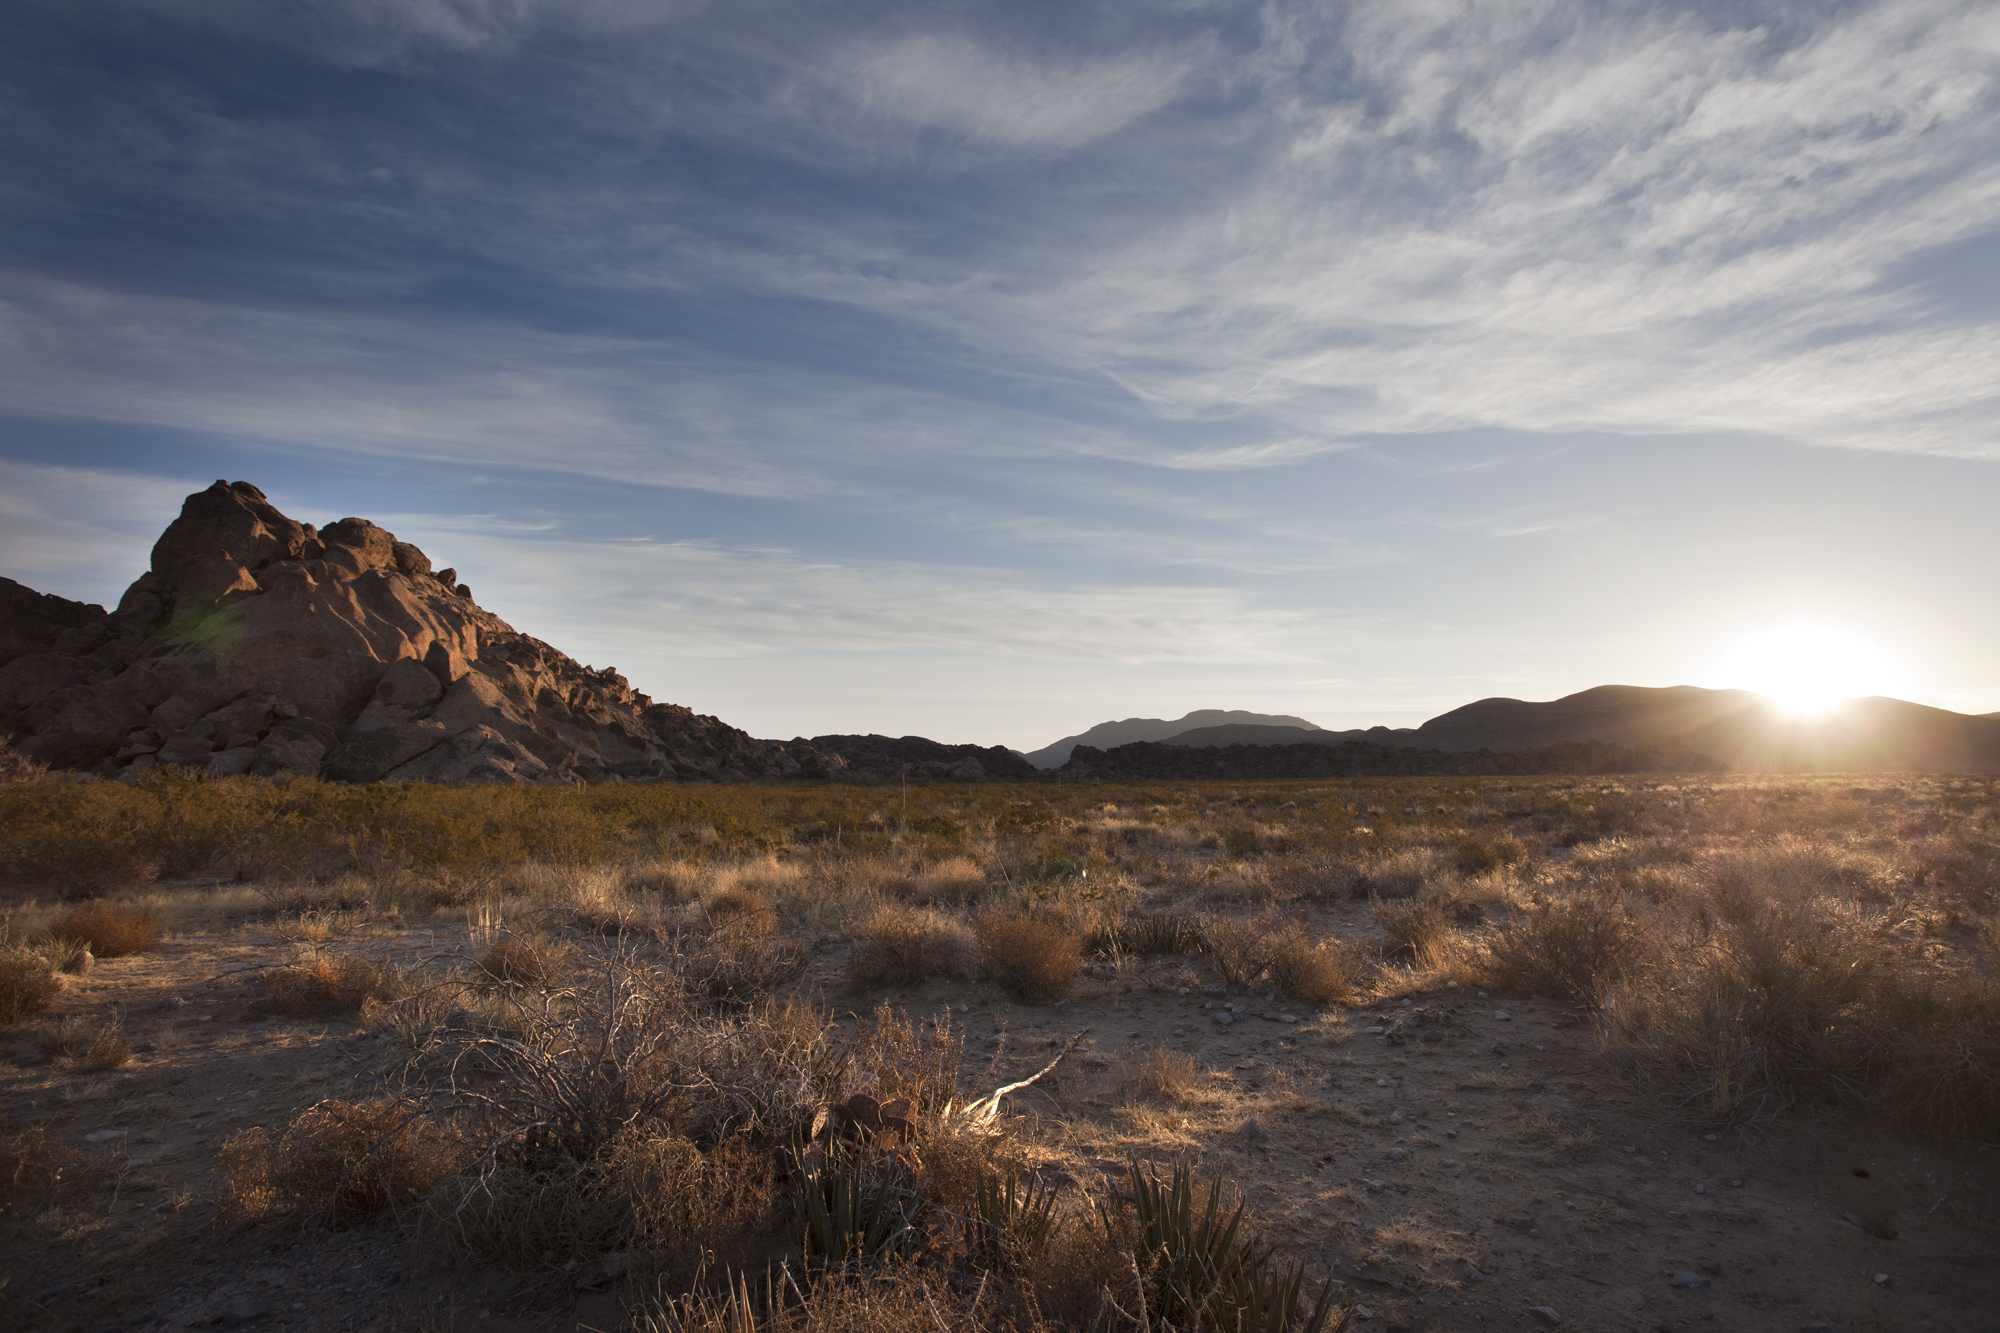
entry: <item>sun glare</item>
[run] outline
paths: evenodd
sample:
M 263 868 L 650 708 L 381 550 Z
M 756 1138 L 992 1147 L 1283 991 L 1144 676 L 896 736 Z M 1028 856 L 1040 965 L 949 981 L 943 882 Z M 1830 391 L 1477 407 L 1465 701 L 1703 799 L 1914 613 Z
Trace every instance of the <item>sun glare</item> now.
M 1744 689 L 1763 694 L 1791 712 L 1806 713 L 1820 712 L 1846 699 L 1863 696 L 1907 693 L 1902 667 L 1890 654 L 1863 636 L 1842 627 L 1805 622 L 1785 624 L 1741 636 L 1726 647 L 1706 673 L 1711 687 Z

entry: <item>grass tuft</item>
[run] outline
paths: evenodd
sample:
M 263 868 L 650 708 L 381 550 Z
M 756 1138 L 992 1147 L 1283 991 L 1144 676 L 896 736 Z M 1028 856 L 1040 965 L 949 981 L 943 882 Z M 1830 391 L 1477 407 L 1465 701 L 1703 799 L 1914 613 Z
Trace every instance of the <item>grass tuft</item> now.
M 938 975 L 970 976 L 979 962 L 979 941 L 973 930 L 961 921 L 934 910 L 887 903 L 848 928 L 851 949 L 847 965 L 850 978 L 860 986 L 912 985 Z
M 981 916 L 976 929 L 982 952 L 982 971 L 1007 985 L 1024 998 L 1046 1003 L 1066 997 L 1081 969 L 1081 942 L 1077 935 L 1052 922 L 1029 916 L 994 912 Z
M 85 942 L 97 958 L 110 958 L 140 954 L 152 948 L 159 938 L 159 922 L 150 912 L 99 898 L 80 904 L 63 915 L 55 925 L 55 934 L 61 938 Z
M 322 1017 L 357 1013 L 368 1000 L 387 1001 L 398 998 L 402 989 L 396 975 L 388 968 L 356 956 L 313 953 L 298 964 L 266 973 L 263 1006 L 270 1013 L 293 1017 Z
M 0 948 L 0 1026 L 9 1026 L 30 1015 L 48 1010 L 61 992 L 63 983 L 54 976 L 46 958 L 39 951 L 18 947 Z

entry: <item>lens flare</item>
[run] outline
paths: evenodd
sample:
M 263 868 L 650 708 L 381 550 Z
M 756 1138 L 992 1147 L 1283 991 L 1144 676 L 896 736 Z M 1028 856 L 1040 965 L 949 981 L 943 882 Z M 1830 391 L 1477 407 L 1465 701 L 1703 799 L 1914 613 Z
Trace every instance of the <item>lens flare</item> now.
M 1819 713 L 1846 699 L 1870 695 L 1907 695 L 1907 675 L 1894 657 L 1866 637 L 1844 627 L 1808 622 L 1793 622 L 1746 634 L 1731 642 L 1712 663 L 1702 683 L 1714 688 L 1737 688 L 1761 693 L 1787 710 L 1799 713 Z

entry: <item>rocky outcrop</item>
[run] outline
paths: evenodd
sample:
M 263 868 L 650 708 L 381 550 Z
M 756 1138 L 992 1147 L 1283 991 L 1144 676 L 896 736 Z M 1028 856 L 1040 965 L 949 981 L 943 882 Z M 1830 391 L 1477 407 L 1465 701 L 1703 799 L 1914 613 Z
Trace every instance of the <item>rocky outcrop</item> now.
M 950 745 L 915 736 L 896 738 L 872 735 L 828 735 L 795 740 L 792 744 L 836 757 L 842 762 L 832 775 L 854 781 L 925 780 L 1037 780 L 1049 776 L 1019 753 L 1000 746 L 984 747 L 971 744 Z
M 826 776 L 841 763 L 808 747 L 764 741 L 683 707 L 653 702 L 613 670 L 588 668 L 479 607 L 452 569 L 435 570 L 425 553 L 364 519 L 348 518 L 319 530 L 285 516 L 248 482 L 218 483 L 190 498 L 115 611 L 49 597 L 0 579 L 0 730 L 16 737 L 22 754 L 53 766 L 113 775 L 168 763 L 201 767 L 213 774 L 310 774 L 337 780 L 560 783 L 602 779 Z
M 1264 779 L 1454 775 L 1606 774 L 1665 771 L 1719 771 L 1722 766 L 1706 756 L 1679 751 L 1634 749 L 1598 742 L 1567 742 L 1526 751 L 1451 753 L 1351 742 L 1333 746 L 1310 743 L 1202 747 L 1137 741 L 1107 750 L 1078 745 L 1057 776 L 1066 780 L 1178 780 L 1208 778 L 1239 780 Z

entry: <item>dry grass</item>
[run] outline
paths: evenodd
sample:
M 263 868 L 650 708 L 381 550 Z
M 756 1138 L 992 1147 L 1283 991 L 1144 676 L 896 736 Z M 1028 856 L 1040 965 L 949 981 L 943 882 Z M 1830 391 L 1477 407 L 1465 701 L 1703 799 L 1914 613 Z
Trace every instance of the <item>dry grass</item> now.
M 295 965 L 266 973 L 262 1006 L 270 1013 L 293 1017 L 321 1017 L 357 1013 L 368 1000 L 385 1001 L 396 999 L 401 991 L 400 981 L 390 969 L 354 955 L 314 953 Z
M 1383 954 L 1393 958 L 1418 958 L 1431 950 L 1456 928 L 1454 908 L 1458 900 L 1453 895 L 1426 892 L 1410 898 L 1393 900 L 1377 897 L 1371 900 L 1371 913 L 1383 933 Z
M 90 1170 L 89 1158 L 49 1134 L 45 1127 L 37 1125 L 0 1133 L 0 1214 L 44 1203 L 57 1193 L 66 1173 L 73 1176 Z
M 1081 942 L 1075 933 L 1052 922 L 1028 915 L 993 913 L 984 914 L 977 923 L 977 934 L 982 952 L 981 969 L 1027 999 L 1049 1003 L 1065 997 L 1081 969 Z
M 74 1056 L 74 1068 L 79 1072 L 93 1073 L 111 1071 L 129 1063 L 132 1052 L 130 1045 L 120 1034 L 115 1025 L 98 1027 L 88 1034 L 88 1038 Z
M 353 1102 L 327 1099 L 308 1109 L 278 1134 L 259 1127 L 242 1132 L 225 1143 L 217 1156 L 226 1179 L 224 1215 L 241 1221 L 290 1217 L 318 1224 L 347 1225 L 415 1204 L 464 1163 L 464 1158 L 422 1108 L 395 1101 Z
M 1317 1006 L 1349 1001 L 1357 993 L 1366 967 L 1360 951 L 1348 943 L 1313 936 L 1302 923 L 1292 922 L 1265 936 L 1264 945 L 1269 957 L 1269 974 L 1280 990 Z
M 50 1008 L 61 991 L 63 983 L 54 976 L 46 958 L 38 951 L 17 947 L 0 948 L 0 1027 L 9 1026 L 32 1014 L 43 1012 Z
M 1157 1046 L 1145 1049 L 1133 1064 L 1125 1082 L 1127 1094 L 1144 1100 L 1170 1105 L 1181 1105 L 1190 1101 L 1201 1086 L 1202 1072 L 1200 1064 L 1188 1053 Z
M 1547 993 L 1594 1008 L 1620 979 L 1645 963 L 1653 946 L 1646 932 L 1615 899 L 1582 893 L 1571 897 L 1537 901 L 1499 926 L 1489 937 L 1484 967 L 1487 985 L 1520 993 Z
M 985 895 L 987 888 L 986 875 L 977 862 L 965 855 L 941 859 L 924 870 L 912 880 L 907 894 L 917 903 L 965 907 L 976 903 Z
M 488 977 L 510 984 L 537 987 L 546 987 L 558 983 L 575 954 L 575 947 L 559 942 L 540 930 L 509 933 L 496 940 L 478 956 L 475 966 Z
M 847 929 L 851 947 L 847 968 L 850 978 L 859 986 L 908 985 L 939 975 L 970 976 L 979 964 L 980 944 L 975 932 L 962 921 L 934 910 L 892 904 L 881 906 Z
M 739 882 L 726 885 L 717 889 L 708 896 L 703 905 L 708 921 L 715 927 L 727 927 L 740 934 L 771 934 L 777 927 L 777 915 L 760 892 Z
M 1274 925 L 1268 920 L 1240 919 L 1210 922 L 1204 933 L 1210 961 L 1226 985 L 1254 988 L 1265 984 L 1313 1004 L 1333 1004 L 1353 997 L 1367 968 L 1360 950 L 1346 942 L 1316 934 L 1300 920 Z
M 56 923 L 54 933 L 58 938 L 84 941 L 98 958 L 109 958 L 134 955 L 150 950 L 158 940 L 160 928 L 157 918 L 147 911 L 100 898 L 83 903 L 63 915 Z

